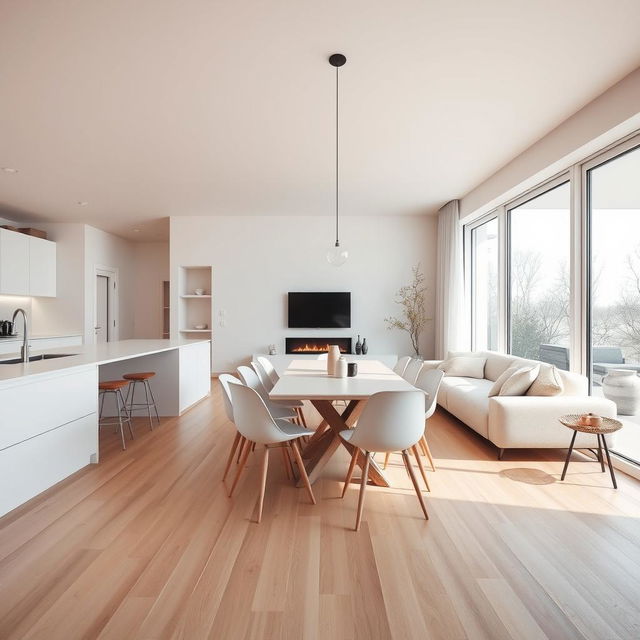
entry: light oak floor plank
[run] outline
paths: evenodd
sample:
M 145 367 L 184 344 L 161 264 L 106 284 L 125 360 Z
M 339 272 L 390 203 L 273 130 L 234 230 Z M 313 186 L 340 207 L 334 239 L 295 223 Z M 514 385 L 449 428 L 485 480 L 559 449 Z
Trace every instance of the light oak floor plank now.
M 313 640 L 325 637 L 340 640 L 560 638 L 564 639 L 640 638 L 640 483 L 618 472 L 619 490 L 615 492 L 596 462 L 576 452 L 565 482 L 559 482 L 565 451 L 510 451 L 498 462 L 496 448 L 440 409 L 429 422 L 427 433 L 438 471 L 428 473 L 432 491 L 424 494 L 430 518 L 425 522 L 400 456 L 392 455 L 385 474 L 391 487 L 369 487 L 360 532 L 353 532 L 359 485 L 353 484 L 340 499 L 349 456 L 342 448 L 331 458 L 313 488 L 318 504 L 311 505 L 305 492 L 288 479 L 278 456 L 270 463 L 261 525 L 255 524 L 261 456 L 252 453 L 232 499 L 221 477 L 235 430 L 225 417 L 219 386 L 215 381 L 212 396 L 179 418 L 166 418 L 151 433 L 143 417 L 135 420 L 136 437 L 122 452 L 117 434 L 105 429 L 101 434 L 101 463 L 84 469 L 0 519 L 0 639 L 180 639 L 231 638 Z

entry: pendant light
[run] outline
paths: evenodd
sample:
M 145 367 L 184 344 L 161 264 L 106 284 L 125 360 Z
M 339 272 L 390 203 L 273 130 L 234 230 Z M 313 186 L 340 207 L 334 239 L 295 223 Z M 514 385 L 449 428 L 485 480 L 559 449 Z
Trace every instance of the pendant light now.
M 336 235 L 335 244 L 327 252 L 327 261 L 334 266 L 340 266 L 345 263 L 348 258 L 348 252 L 345 248 L 340 246 L 339 237 L 339 68 L 346 63 L 346 57 L 341 54 L 337 53 L 329 56 L 329 62 L 336 70 L 336 147 L 335 170 L 335 185 L 336 189 L 335 200 L 335 208 L 336 222 L 335 220 Z

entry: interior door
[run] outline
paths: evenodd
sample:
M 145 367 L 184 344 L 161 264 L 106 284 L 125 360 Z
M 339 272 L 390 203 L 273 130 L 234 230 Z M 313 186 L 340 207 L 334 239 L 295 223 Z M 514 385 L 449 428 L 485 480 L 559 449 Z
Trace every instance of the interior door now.
M 97 274 L 96 279 L 96 315 L 94 329 L 95 329 L 96 343 L 108 342 L 108 332 L 109 310 L 108 306 L 109 294 L 109 277 Z

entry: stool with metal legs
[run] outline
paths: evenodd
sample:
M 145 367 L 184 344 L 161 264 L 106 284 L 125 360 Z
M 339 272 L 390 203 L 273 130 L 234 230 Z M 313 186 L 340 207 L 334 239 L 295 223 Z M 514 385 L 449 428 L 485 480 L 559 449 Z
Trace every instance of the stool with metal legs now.
M 127 422 L 131 438 L 134 439 L 134 435 L 131 422 L 131 416 L 128 410 L 121 390 L 129 384 L 127 380 L 115 380 L 113 381 L 103 381 L 99 382 L 100 405 L 99 420 L 99 426 L 110 425 L 116 425 L 116 430 L 119 426 L 123 451 L 126 449 L 123 424 Z M 108 393 L 113 393 L 116 403 L 117 419 L 109 420 L 104 420 L 102 416 L 105 398 Z
M 156 402 L 149 383 L 149 379 L 155 376 L 155 372 L 142 372 L 138 373 L 129 373 L 122 376 L 125 380 L 131 382 L 127 394 L 127 403 L 129 414 L 132 415 L 134 411 L 146 410 L 148 414 L 150 427 L 153 431 L 153 422 L 151 410 L 153 407 L 158 424 L 160 423 Z M 142 384 L 145 394 L 145 402 L 134 402 L 135 389 L 138 383 Z

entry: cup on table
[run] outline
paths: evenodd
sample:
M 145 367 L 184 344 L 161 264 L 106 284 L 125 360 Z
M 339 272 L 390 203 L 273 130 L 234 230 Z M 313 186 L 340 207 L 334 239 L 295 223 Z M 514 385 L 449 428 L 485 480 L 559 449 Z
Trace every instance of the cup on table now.
M 357 363 L 353 362 L 349 362 L 347 368 L 347 377 L 354 377 L 357 375 L 358 369 Z

